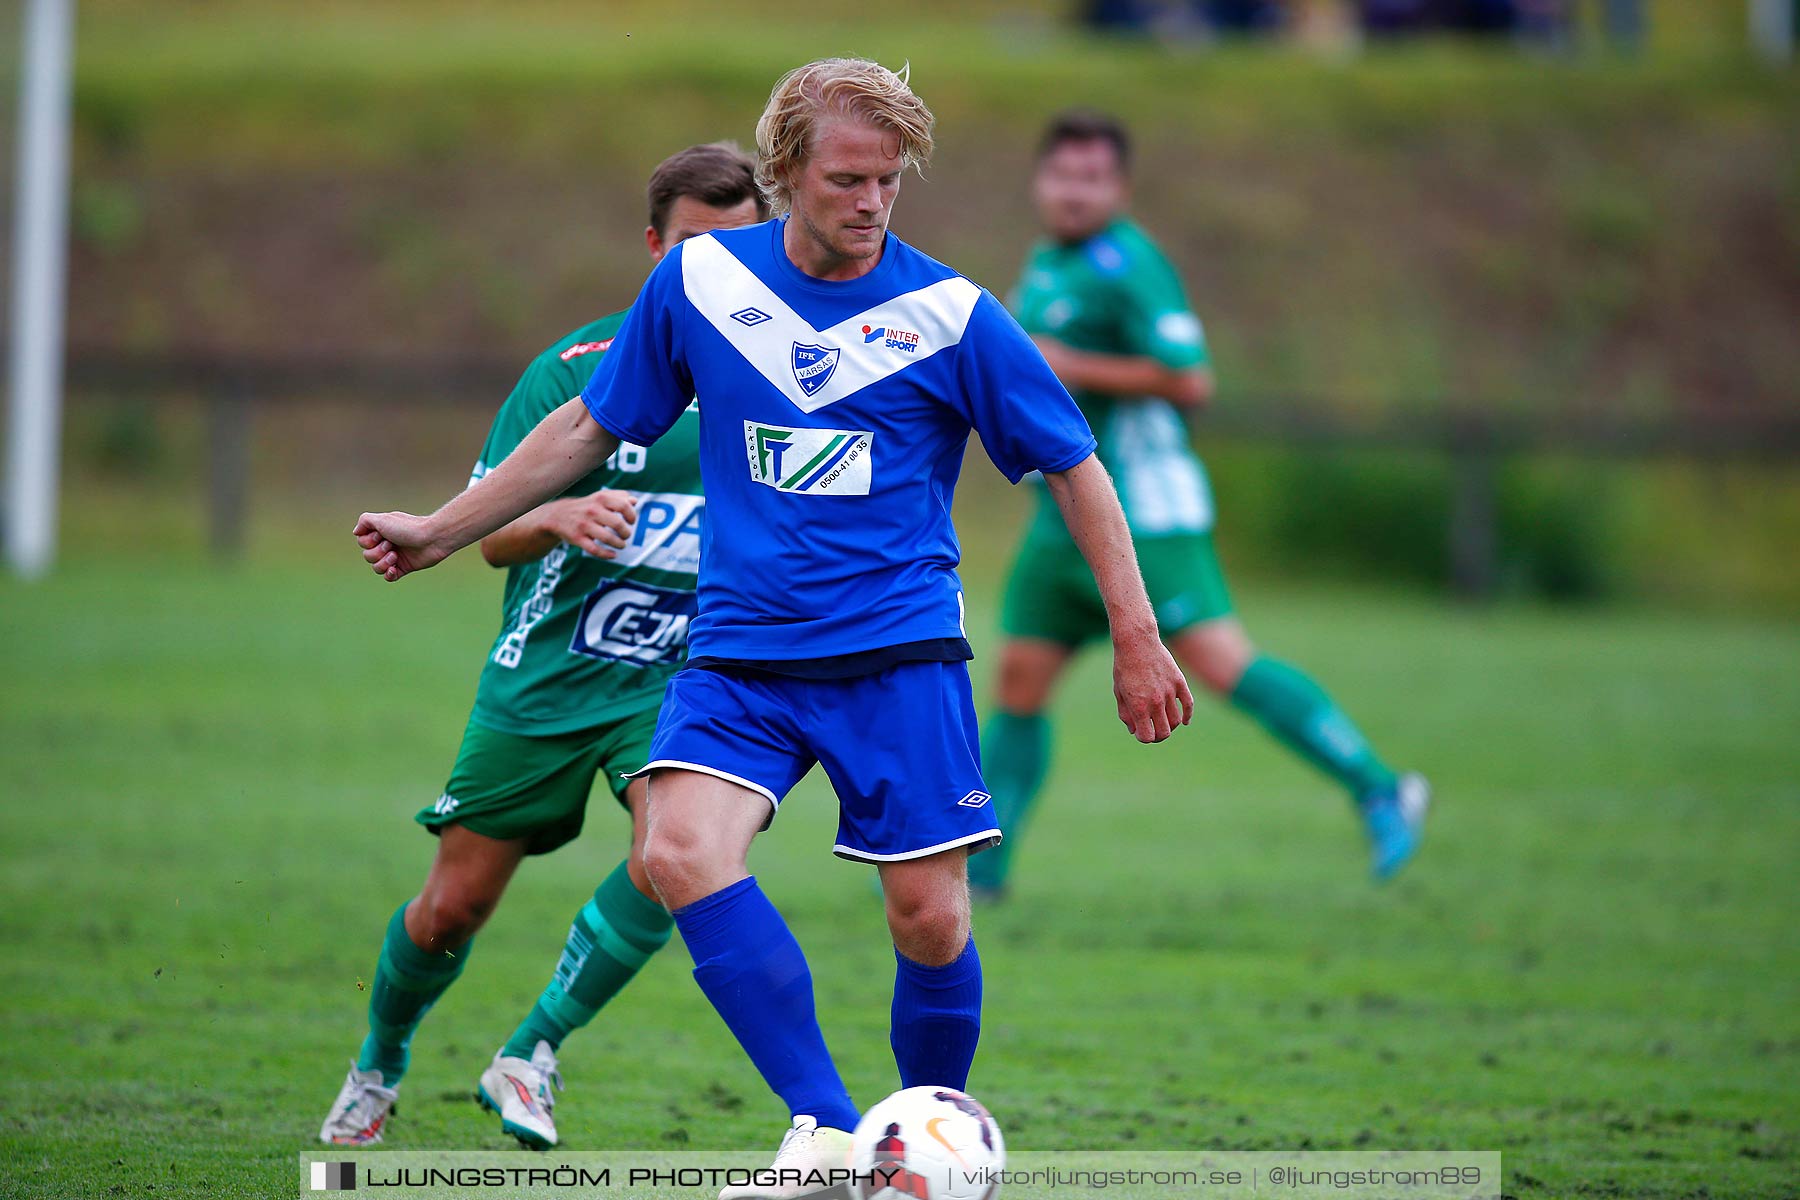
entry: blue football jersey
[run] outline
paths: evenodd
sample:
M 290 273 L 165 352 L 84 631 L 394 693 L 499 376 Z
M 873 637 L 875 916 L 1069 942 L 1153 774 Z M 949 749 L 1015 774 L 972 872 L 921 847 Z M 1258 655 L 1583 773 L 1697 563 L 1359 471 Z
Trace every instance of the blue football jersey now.
M 808 277 L 787 259 L 777 221 L 686 239 L 657 265 L 581 397 L 597 422 L 624 441 L 649 446 L 669 429 L 694 397 L 699 399 L 701 469 L 709 505 L 701 550 L 697 615 L 690 629 L 691 656 L 778 662 L 849 654 L 964 634 L 958 544 L 951 520 L 953 494 L 971 428 L 1007 479 L 1071 468 L 1093 453 L 1096 443 L 1083 415 L 1021 328 L 991 294 L 890 234 L 879 266 L 857 281 L 829 282 Z

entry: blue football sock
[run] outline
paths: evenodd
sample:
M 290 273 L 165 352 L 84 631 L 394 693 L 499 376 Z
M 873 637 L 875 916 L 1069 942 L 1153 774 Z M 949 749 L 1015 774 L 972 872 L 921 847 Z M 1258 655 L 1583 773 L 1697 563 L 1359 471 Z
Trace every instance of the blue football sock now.
M 816 1018 L 811 974 L 800 947 L 780 915 L 751 876 L 673 912 L 673 918 L 696 964 L 692 974 L 773 1091 L 786 1102 L 791 1114 L 813 1116 L 820 1126 L 853 1131 L 860 1117 L 829 1054 Z
M 972 936 L 960 956 L 944 966 L 920 965 L 896 951 L 897 964 L 890 1039 L 903 1088 L 932 1085 L 964 1090 L 979 1038 L 982 995 L 982 976 L 979 956 Z

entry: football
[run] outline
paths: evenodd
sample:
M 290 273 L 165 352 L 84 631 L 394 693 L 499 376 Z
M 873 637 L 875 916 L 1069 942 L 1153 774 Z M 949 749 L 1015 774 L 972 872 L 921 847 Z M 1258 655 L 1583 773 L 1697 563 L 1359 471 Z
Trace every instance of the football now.
M 897 1091 L 868 1110 L 854 1132 L 851 1166 L 857 1177 L 852 1189 L 860 1200 L 990 1200 L 999 1193 L 999 1175 L 1005 1164 L 1005 1146 L 999 1127 L 980 1100 L 948 1087 L 920 1086 Z

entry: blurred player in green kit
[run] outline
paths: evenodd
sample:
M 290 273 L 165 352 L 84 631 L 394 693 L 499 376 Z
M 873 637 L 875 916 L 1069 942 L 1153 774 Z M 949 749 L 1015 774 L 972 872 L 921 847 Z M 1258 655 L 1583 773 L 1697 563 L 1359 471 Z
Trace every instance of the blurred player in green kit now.
M 421 893 L 397 909 L 389 922 L 372 983 L 366 1039 L 320 1131 L 324 1143 L 357 1146 L 381 1141 L 405 1071 L 413 1034 L 427 1011 L 462 972 L 477 933 L 525 856 L 553 851 L 578 836 L 597 776 L 631 816 L 631 849 L 576 915 L 552 981 L 479 1079 L 476 1095 L 522 1143 L 541 1148 L 556 1144 L 553 1086 L 561 1086 L 555 1058 L 564 1036 L 588 1022 L 670 936 L 674 925 L 643 872 L 646 782 L 622 777 L 644 766 L 667 681 L 685 658 L 688 624 L 694 612 L 704 506 L 698 457 L 699 417 L 692 406 L 653 448 L 625 444 L 595 473 L 481 541 L 488 563 L 508 569 L 500 632 L 488 652 L 462 744 L 443 793 L 415 818 L 440 840 Z M 751 159 L 733 145 L 694 146 L 665 160 L 650 178 L 646 245 L 654 262 L 687 237 L 764 220 Z M 497 465 L 550 413 L 581 392 L 627 316 L 622 311 L 574 330 L 533 360 L 494 420 L 470 483 Z
M 1375 878 L 1391 877 L 1415 852 L 1430 795 L 1422 776 L 1393 772 L 1338 705 L 1304 671 L 1256 651 L 1234 613 L 1212 540 L 1215 508 L 1204 471 L 1190 444 L 1182 413 L 1205 405 L 1215 386 L 1204 335 L 1172 266 L 1144 231 L 1128 217 L 1130 140 L 1122 124 L 1103 114 L 1074 110 L 1052 120 L 1040 143 L 1032 193 L 1045 237 L 1032 248 L 1009 306 L 1083 410 L 1099 440 L 1099 455 L 1113 472 L 1163 639 L 1190 677 L 1261 724 L 1273 737 L 1340 783 L 1350 795 L 1369 840 Z M 970 886 L 990 899 L 1002 895 L 1023 826 L 1046 776 L 1052 733 L 1045 712 L 1058 677 L 1080 646 L 1107 635 L 1107 614 L 1046 491 L 1020 546 L 1005 591 L 997 702 L 981 736 L 984 772 L 1006 840 L 970 861 Z

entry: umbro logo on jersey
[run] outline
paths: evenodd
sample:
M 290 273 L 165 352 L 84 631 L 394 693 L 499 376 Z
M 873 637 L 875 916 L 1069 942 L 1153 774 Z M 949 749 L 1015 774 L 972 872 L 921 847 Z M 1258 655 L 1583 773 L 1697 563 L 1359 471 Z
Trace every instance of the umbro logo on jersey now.
M 754 327 L 773 319 L 770 315 L 755 307 L 748 307 L 729 314 L 732 319 L 747 327 Z
M 922 341 L 921 336 L 915 332 L 894 327 L 873 327 L 865 324 L 862 328 L 864 344 L 870 344 L 884 340 L 886 348 L 911 354 L 916 353 Z
M 864 431 L 792 428 L 745 421 L 746 448 L 752 480 L 782 491 L 810 495 L 868 495 L 870 490 L 872 433 Z
M 804 395 L 811 396 L 826 384 L 840 361 L 842 351 L 838 348 L 796 343 L 792 347 L 792 367 L 796 379 Z
M 991 797 L 989 793 L 979 790 L 973 790 L 957 802 L 960 807 L 979 808 L 989 803 Z

